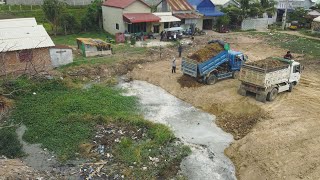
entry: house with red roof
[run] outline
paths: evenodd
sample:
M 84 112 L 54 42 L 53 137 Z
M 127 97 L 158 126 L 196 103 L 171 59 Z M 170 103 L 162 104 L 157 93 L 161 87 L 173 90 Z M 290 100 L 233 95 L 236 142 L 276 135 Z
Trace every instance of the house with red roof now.
M 203 15 L 199 13 L 197 13 L 193 6 L 186 0 L 162 0 L 157 6 L 157 11 L 160 12 L 171 12 L 173 15 L 181 20 L 178 24 L 180 25 L 179 26 L 185 29 L 193 28 L 198 27 L 196 28 L 202 29 L 203 25 Z M 176 24 L 170 23 L 166 23 L 168 24 L 164 24 L 165 28 L 169 28 L 177 25 Z
M 160 23 L 161 18 L 151 13 L 151 7 L 142 0 L 107 0 L 102 4 L 103 24 L 104 30 L 112 34 L 120 32 L 127 32 L 131 33 L 148 32 L 153 31 L 153 23 Z

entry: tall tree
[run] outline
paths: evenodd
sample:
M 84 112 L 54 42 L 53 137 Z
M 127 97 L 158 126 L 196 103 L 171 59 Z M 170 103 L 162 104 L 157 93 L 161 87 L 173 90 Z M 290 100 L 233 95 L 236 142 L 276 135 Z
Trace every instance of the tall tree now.
M 44 0 L 44 2 L 42 8 L 45 14 L 45 16 L 49 22 L 53 25 L 54 31 L 55 36 L 57 33 L 57 28 L 60 22 L 59 21 L 61 18 L 66 6 L 66 4 L 58 0 Z
M 87 30 L 89 29 L 90 30 L 102 29 L 102 15 L 101 0 L 95 0 L 88 6 L 86 14 L 81 21 L 83 23 L 81 23 L 84 29 Z

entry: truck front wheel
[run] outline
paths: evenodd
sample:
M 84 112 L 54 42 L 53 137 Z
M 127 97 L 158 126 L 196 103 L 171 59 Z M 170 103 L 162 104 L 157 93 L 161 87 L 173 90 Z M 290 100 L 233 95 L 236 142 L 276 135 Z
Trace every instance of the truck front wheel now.
M 212 85 L 216 83 L 218 79 L 217 78 L 214 74 L 212 74 L 207 78 L 206 82 L 208 85 Z
M 273 101 L 275 98 L 276 100 L 276 98 L 278 94 L 278 90 L 275 88 L 274 88 L 268 93 L 267 98 L 268 101 Z
M 290 82 L 288 91 L 291 92 L 292 92 L 294 84 L 292 82 L 291 84 Z
M 232 75 L 232 78 L 237 79 L 239 78 L 239 73 L 241 72 L 237 71 L 234 71 Z

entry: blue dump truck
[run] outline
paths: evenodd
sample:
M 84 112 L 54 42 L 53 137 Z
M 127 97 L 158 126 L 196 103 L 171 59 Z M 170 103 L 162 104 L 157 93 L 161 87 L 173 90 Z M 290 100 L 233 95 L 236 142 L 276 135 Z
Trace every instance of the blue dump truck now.
M 200 62 L 196 60 L 187 57 L 183 57 L 181 67 L 184 75 L 188 75 L 194 77 L 199 81 L 210 85 L 215 83 L 219 80 L 232 77 L 237 78 L 242 65 L 246 61 L 247 57 L 243 53 L 230 50 L 228 45 L 220 41 L 211 41 L 207 44 L 214 43 L 219 43 L 223 47 L 220 52 L 216 55 L 206 60 Z

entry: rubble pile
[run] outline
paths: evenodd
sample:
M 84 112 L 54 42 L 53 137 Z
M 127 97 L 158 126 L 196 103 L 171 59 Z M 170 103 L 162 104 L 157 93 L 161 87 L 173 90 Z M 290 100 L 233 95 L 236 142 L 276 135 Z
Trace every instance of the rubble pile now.
M 286 64 L 286 63 L 276 59 L 270 58 L 265 59 L 261 60 L 248 63 L 247 64 L 249 65 L 258 67 L 264 69 L 268 70 L 270 69 L 274 69 L 280 67 L 286 66 L 289 64 Z

